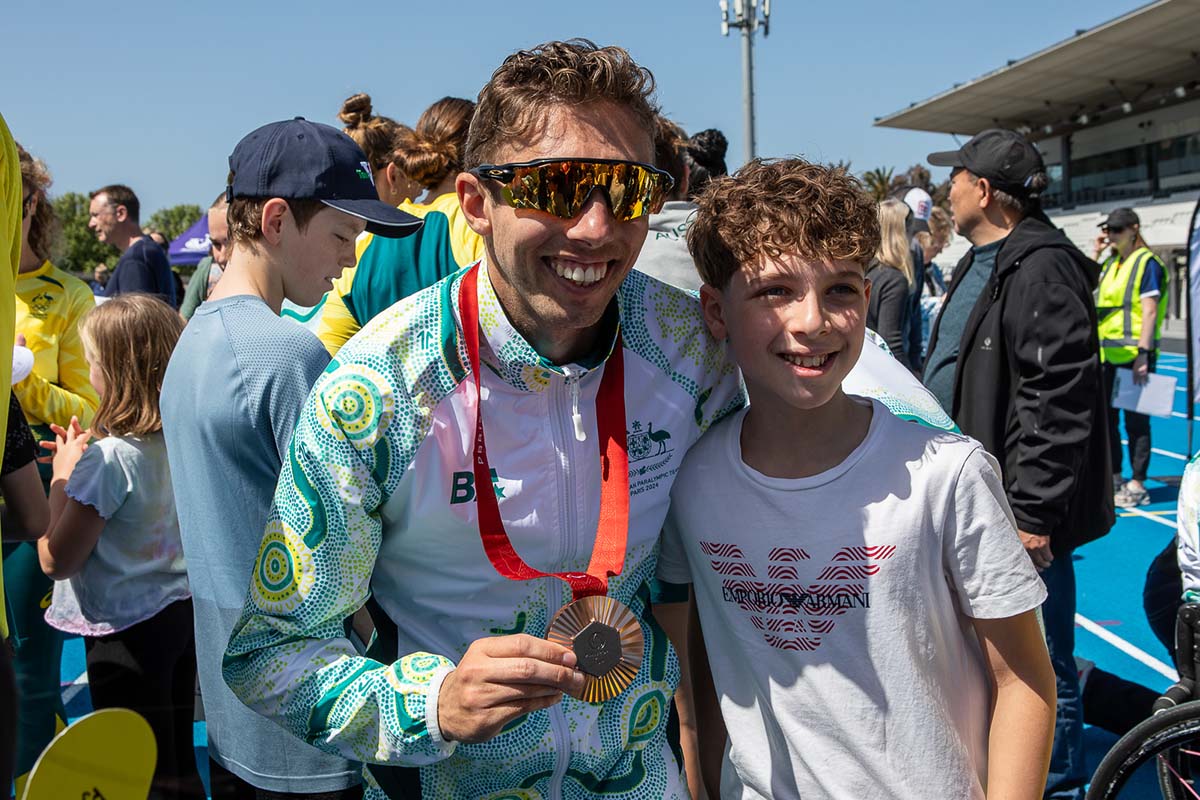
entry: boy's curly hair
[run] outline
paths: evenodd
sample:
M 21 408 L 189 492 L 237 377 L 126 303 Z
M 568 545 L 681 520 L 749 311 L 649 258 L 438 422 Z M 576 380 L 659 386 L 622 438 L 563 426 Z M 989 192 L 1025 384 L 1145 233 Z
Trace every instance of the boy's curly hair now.
M 793 253 L 805 259 L 851 260 L 866 265 L 878 249 L 880 234 L 877 207 L 860 182 L 843 168 L 813 164 L 800 158 L 753 160 L 732 175 L 713 179 L 696 199 L 699 209 L 686 240 L 701 277 L 713 288 L 724 289 L 739 267 Z
M 465 168 L 469 169 L 489 161 L 500 143 L 527 135 L 548 108 L 558 105 L 584 105 L 596 102 L 608 102 L 629 110 L 647 132 L 654 131 L 657 111 L 653 98 L 655 82 L 649 70 L 637 64 L 626 50 L 613 46 L 600 47 L 585 38 L 546 43 L 512 54 L 503 62 L 480 92 L 465 146 Z

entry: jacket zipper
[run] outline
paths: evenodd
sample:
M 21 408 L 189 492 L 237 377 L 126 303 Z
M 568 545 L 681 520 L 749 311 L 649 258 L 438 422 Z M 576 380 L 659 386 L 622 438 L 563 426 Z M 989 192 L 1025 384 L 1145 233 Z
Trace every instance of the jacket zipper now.
M 576 495 L 575 478 L 571 455 L 575 442 L 585 441 L 586 437 L 579 407 L 580 381 L 587 372 L 572 365 L 564 365 L 562 369 L 569 402 L 558 392 L 554 393 L 552 415 L 554 421 L 555 447 L 559 455 L 560 497 L 560 518 L 562 522 L 562 542 L 559 558 L 560 563 L 568 563 L 574 558 L 578 524 L 578 511 L 575 500 Z M 570 754 L 568 726 L 560 704 L 552 707 L 549 715 L 556 756 L 555 767 L 550 783 L 550 798 L 561 798 L 566 773 L 569 766 Z M 566 587 L 560 588 L 560 606 L 567 602 Z
M 548 797 L 552 800 L 560 800 L 563 796 L 563 788 L 570 761 L 569 730 L 561 702 L 549 708 L 549 718 L 552 736 L 555 747 L 555 766 L 550 780 Z M 561 581 L 556 581 L 558 585 L 559 605 L 564 605 L 570 598 L 566 593 L 566 585 Z

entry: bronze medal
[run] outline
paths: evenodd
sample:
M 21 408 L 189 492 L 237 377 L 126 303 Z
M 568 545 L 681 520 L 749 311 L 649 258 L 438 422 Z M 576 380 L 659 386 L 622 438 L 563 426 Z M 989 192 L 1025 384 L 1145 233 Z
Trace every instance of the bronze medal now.
M 577 656 L 579 669 L 586 675 L 582 699 L 590 703 L 602 703 L 622 693 L 631 683 L 639 671 L 643 657 L 644 641 L 640 623 L 627 606 L 609 597 L 596 595 L 585 597 L 570 603 L 559 610 L 552 619 L 547 634 L 548 640 L 572 649 Z
M 600 511 L 592 556 L 586 572 L 547 573 L 529 566 L 516 551 L 504 527 L 494 491 L 477 491 L 475 496 L 481 541 L 486 555 L 498 573 L 511 580 L 557 577 L 570 585 L 574 600 L 553 615 L 546 639 L 572 649 L 586 678 L 583 700 L 600 704 L 622 693 L 632 683 L 641 666 L 644 644 L 640 623 L 628 607 L 606 595 L 609 579 L 622 573 L 628 534 L 629 506 L 627 434 L 625 423 L 623 345 L 618 331 L 612 351 L 606 361 L 596 399 L 598 444 L 601 478 Z M 472 452 L 473 472 L 477 486 L 488 486 L 492 480 L 483 421 L 479 343 L 478 284 L 479 264 L 466 272 L 460 286 L 460 311 L 470 370 L 474 378 L 476 407 L 474 444 Z

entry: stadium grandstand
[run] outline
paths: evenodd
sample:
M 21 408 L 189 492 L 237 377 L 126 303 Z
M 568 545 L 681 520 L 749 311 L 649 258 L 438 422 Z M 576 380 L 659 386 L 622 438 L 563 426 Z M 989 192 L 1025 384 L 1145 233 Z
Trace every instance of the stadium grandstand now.
M 1049 216 L 1089 255 L 1098 224 L 1114 206 L 1131 206 L 1141 218 L 1144 237 L 1172 269 L 1171 318 L 1181 316 L 1189 224 L 1200 193 L 1200 4 L 1193 0 L 1159 0 L 1092 28 L 1080 30 L 1067 39 L 875 120 L 877 126 L 953 134 L 965 138 L 990 127 L 1007 127 L 1021 132 L 1042 151 L 1052 183 L 1043 200 Z M 969 244 L 958 236 L 939 261 L 952 265 Z

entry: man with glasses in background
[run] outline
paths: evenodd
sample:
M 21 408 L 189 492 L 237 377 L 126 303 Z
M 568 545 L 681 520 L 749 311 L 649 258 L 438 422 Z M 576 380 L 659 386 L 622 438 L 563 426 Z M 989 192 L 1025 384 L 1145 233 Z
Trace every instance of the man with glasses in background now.
M 658 800 L 688 796 L 667 730 L 679 666 L 648 605 L 656 544 L 679 460 L 705 429 L 744 402 L 736 369 L 704 328 L 695 298 L 632 270 L 654 214 L 672 187 L 669 175 L 653 167 L 653 77 L 623 50 L 579 40 L 549 43 L 508 57 L 481 92 L 456 190 L 470 226 L 486 240 L 482 261 L 383 311 L 340 351 L 305 403 L 279 483 L 243 618 L 230 638 L 225 677 L 242 700 L 316 746 L 364 762 L 366 797 L 485 797 L 507 792 L 574 799 L 616 792 Z M 365 659 L 344 635 L 343 620 L 366 602 L 378 629 Z
M 133 190 L 122 184 L 111 184 L 94 191 L 90 197 L 88 227 L 100 242 L 116 247 L 121 255 L 105 286 L 105 297 L 111 297 L 130 292 L 146 292 L 157 296 L 174 307 L 176 303 L 176 288 L 165 250 L 146 234 L 142 232 L 139 221 L 140 202 Z

